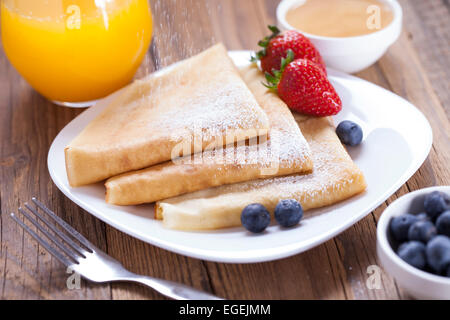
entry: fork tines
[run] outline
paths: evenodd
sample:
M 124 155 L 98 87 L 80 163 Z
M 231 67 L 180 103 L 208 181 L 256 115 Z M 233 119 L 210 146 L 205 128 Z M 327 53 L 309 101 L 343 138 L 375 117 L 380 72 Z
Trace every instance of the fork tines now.
M 19 212 L 37 228 L 50 242 L 50 243 L 34 231 L 13 213 L 11 213 L 11 217 L 26 231 L 57 259 L 62 263 L 67 266 L 78 264 L 80 259 L 86 258 L 86 254 L 93 253 L 94 246 L 78 232 L 39 201 L 33 197 L 32 200 L 36 207 L 31 206 L 25 202 L 25 207 L 28 211 L 19 207 Z M 53 233 L 51 233 L 44 228 L 43 224 L 46 225 Z M 38 212 L 39 209 L 43 211 L 45 215 Z M 84 246 L 79 245 L 72 238 L 76 240 Z M 48 216 L 52 222 L 47 219 Z M 63 229 L 61 231 L 57 226 Z M 39 219 L 43 223 L 39 223 Z

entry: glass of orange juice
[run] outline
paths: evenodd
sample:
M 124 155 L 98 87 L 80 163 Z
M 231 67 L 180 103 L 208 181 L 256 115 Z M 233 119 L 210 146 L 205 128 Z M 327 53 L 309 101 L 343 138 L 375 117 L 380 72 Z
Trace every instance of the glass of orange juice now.
M 12 64 L 34 89 L 50 100 L 61 105 L 76 107 L 90 106 L 95 100 L 102 98 L 124 86 L 130 82 L 142 61 L 150 45 L 152 34 L 152 18 L 148 0 L 1 0 L 1 28 L 4 51 Z

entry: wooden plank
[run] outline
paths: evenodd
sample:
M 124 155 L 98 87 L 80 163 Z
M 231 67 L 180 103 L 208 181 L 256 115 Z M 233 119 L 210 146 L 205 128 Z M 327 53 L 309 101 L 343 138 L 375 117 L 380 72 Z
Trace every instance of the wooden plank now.
M 450 5 L 448 1 L 440 0 L 431 0 L 427 1 L 413 0 L 402 0 L 401 4 L 407 18 L 405 26 L 407 39 L 416 54 L 430 87 L 426 89 L 427 91 L 432 88 L 437 98 L 443 106 L 445 110 L 447 118 L 450 118 L 450 84 L 448 80 L 450 76 Z
M 160 249 L 128 236 L 116 230 L 111 227 L 107 227 L 108 243 L 108 253 L 115 258 L 123 262 L 124 266 L 133 272 L 182 283 L 209 292 L 213 292 L 209 279 L 208 273 L 202 261 L 185 257 Z M 152 290 L 139 285 L 132 285 L 125 283 L 112 284 L 112 295 L 114 299 L 161 299 L 163 297 Z
M 50 103 L 33 91 L 9 64 L 2 52 L 0 56 L 1 73 L 0 84 L 1 97 L 0 102 L 1 123 L 0 134 L 2 143 L 0 153 L 1 241 L 1 265 L 0 269 L 1 281 L 1 297 L 11 299 L 52 299 L 59 298 L 76 299 L 84 297 L 89 298 L 109 298 L 109 287 L 85 285 L 83 291 L 68 291 L 66 287 L 67 275 L 64 268 L 39 247 L 29 235 L 24 235 L 23 231 L 8 216 L 10 212 L 17 212 L 18 207 L 35 196 L 56 210 L 57 214 L 68 220 L 74 227 L 86 234 L 101 247 L 104 242 L 101 236 L 103 227 L 101 223 L 66 199 L 52 183 L 49 177 L 46 162 L 47 153 L 51 142 L 59 131 L 81 111 L 59 107 Z

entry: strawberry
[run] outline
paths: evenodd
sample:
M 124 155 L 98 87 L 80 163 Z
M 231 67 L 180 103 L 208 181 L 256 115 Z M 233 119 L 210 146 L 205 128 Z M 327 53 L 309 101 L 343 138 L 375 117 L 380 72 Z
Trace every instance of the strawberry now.
M 294 54 L 292 50 L 288 50 L 287 57 L 281 60 L 281 70 L 274 70 L 273 74 L 265 73 L 268 84 L 265 84 L 268 88 L 277 91 L 281 99 L 293 110 L 309 115 L 322 117 L 334 115 L 338 113 L 342 110 L 342 102 L 326 75 L 320 67 L 312 61 L 304 59 L 298 59 L 294 61 Z
M 281 59 L 285 57 L 288 49 L 291 49 L 294 53 L 296 59 L 306 59 L 316 63 L 327 74 L 326 66 L 318 50 L 314 46 L 309 39 L 299 32 L 294 30 L 287 31 L 281 34 L 279 29 L 273 25 L 268 27 L 272 31 L 272 35 L 266 37 L 257 44 L 264 49 L 256 53 L 256 57 L 252 57 L 252 61 L 260 60 L 263 71 L 271 73 L 273 69 L 278 70 L 281 68 Z

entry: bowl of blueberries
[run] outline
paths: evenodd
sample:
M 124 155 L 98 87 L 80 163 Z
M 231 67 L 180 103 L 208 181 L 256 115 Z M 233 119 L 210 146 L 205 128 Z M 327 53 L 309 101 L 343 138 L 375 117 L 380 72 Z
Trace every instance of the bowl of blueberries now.
M 408 194 L 396 200 L 384 211 L 379 220 L 377 228 L 377 252 L 379 259 L 385 270 L 395 278 L 398 284 L 404 288 L 414 297 L 418 299 L 450 299 L 450 185 L 419 190 Z

